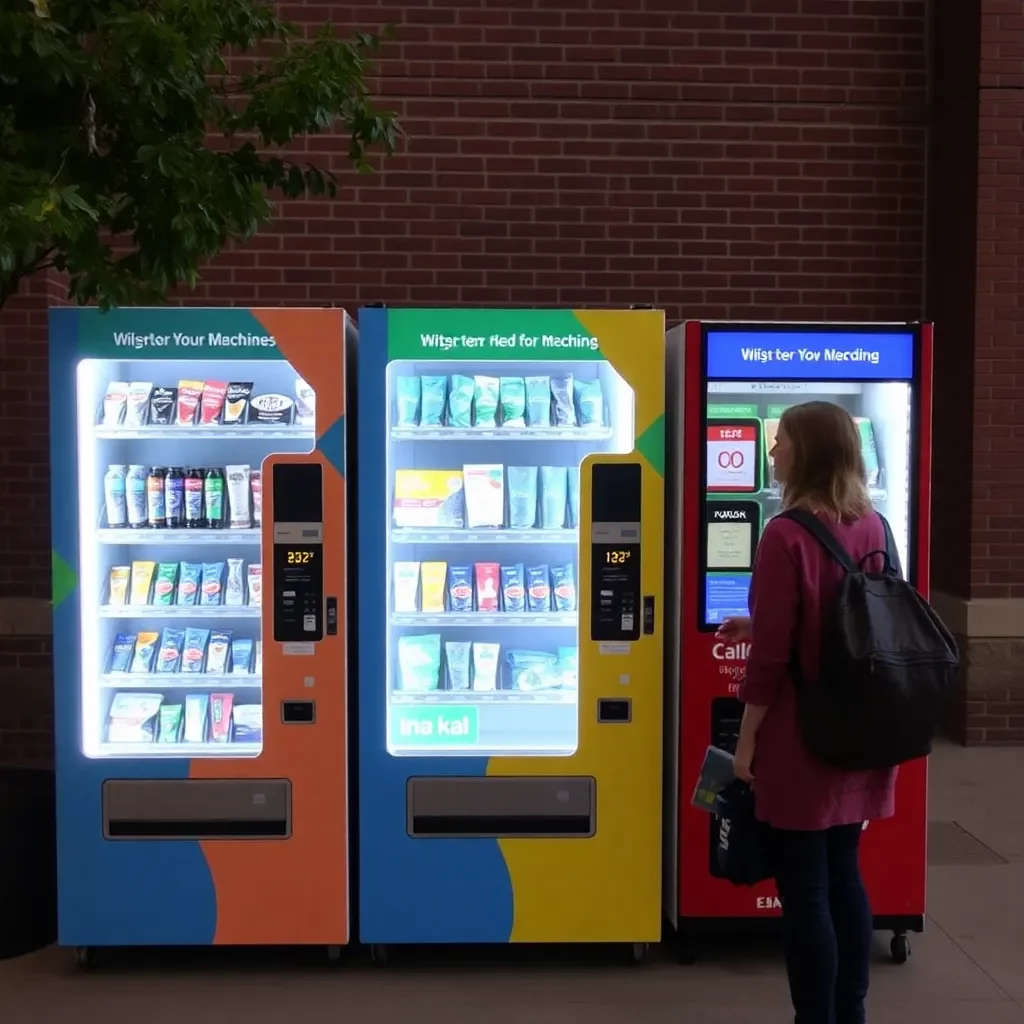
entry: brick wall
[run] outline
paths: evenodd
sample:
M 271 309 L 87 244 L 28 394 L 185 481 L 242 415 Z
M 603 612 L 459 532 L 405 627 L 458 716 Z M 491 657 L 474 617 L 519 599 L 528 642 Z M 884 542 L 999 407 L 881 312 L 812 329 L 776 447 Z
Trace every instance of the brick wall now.
M 390 21 L 398 33 L 383 65 L 380 92 L 403 116 L 410 137 L 402 153 L 373 178 L 349 178 L 336 202 L 292 202 L 251 245 L 226 253 L 187 301 L 217 304 L 429 304 L 618 305 L 641 301 L 663 306 L 671 317 L 907 319 L 922 315 L 927 104 L 924 0 L 500 0 L 382 0 L 283 7 L 292 19 L 373 28 Z M 0 538 L 0 596 L 48 595 L 44 322 L 40 308 L 19 304 L 0 314 L 0 372 L 6 401 L 0 404 L 0 496 L 7 529 Z M 32 695 L 0 700 L 0 759 L 41 750 L 50 725 L 36 688 L 45 686 L 45 651 L 0 640 L 0 662 Z M 344 170 L 344 141 L 319 137 L 304 144 L 308 157 Z

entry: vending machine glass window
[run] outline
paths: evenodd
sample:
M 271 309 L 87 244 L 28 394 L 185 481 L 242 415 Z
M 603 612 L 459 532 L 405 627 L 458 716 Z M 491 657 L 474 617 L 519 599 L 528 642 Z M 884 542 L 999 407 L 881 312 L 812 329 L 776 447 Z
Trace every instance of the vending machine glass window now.
M 578 747 L 578 571 L 581 463 L 591 453 L 628 453 L 633 450 L 634 398 L 632 390 L 606 360 L 527 363 L 483 360 L 473 362 L 394 360 L 387 366 L 386 471 L 392 496 L 387 514 L 387 743 L 391 755 L 571 755 Z
M 89 758 L 255 756 L 262 750 L 262 490 L 261 465 L 269 453 L 312 451 L 314 394 L 284 359 L 202 360 L 202 380 L 184 380 L 182 360 L 124 358 L 83 358 L 77 365 L 78 491 L 80 544 L 82 752 Z
M 780 511 L 782 491 L 774 476 L 771 456 L 781 416 L 788 407 L 811 401 L 832 401 L 848 411 L 858 427 L 871 501 L 890 523 L 904 574 L 912 573 L 911 520 L 912 383 L 915 372 L 915 336 L 911 330 L 892 327 L 779 328 L 773 325 L 709 325 L 704 326 L 703 360 L 707 389 L 703 420 L 704 456 L 701 465 L 704 499 L 701 557 L 702 585 L 699 592 L 699 628 L 712 632 L 726 617 L 748 614 L 748 593 L 757 542 L 766 522 Z

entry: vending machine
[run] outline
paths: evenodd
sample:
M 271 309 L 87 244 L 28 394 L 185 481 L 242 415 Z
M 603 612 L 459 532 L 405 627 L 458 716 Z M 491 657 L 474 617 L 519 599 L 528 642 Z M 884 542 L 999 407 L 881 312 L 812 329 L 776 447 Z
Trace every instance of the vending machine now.
M 680 411 L 669 424 L 669 464 L 677 482 L 670 497 L 670 563 L 675 584 L 671 598 L 670 729 L 668 862 L 675 866 L 667 883 L 666 912 L 682 937 L 684 957 L 693 957 L 693 938 L 703 930 L 776 917 L 781 908 L 772 884 L 742 889 L 715 875 L 719 820 L 690 802 L 709 745 L 733 752 L 743 707 L 736 698 L 750 645 L 725 643 L 714 634 L 725 617 L 745 614 L 754 553 L 764 523 L 780 510 L 781 491 L 774 478 L 770 454 L 780 418 L 787 407 L 810 400 L 834 401 L 849 411 L 859 427 L 871 499 L 891 525 L 905 574 L 924 595 L 928 594 L 932 329 L 926 324 L 704 323 L 686 323 L 669 334 L 669 406 Z M 900 767 L 894 819 L 870 823 L 863 838 L 862 865 L 878 928 L 893 931 L 892 958 L 901 963 L 909 951 L 907 931 L 922 931 L 925 909 L 927 764 L 923 759 Z
M 661 934 L 661 875 L 664 316 L 654 311 L 371 309 L 360 311 L 359 424 L 359 932 L 379 962 L 394 943 L 608 942 L 631 944 L 636 958 Z
M 53 612 L 58 833 L 59 940 L 87 967 L 98 947 L 150 945 L 316 944 L 336 955 L 348 940 L 346 698 L 346 516 L 345 451 L 346 352 L 355 332 L 343 311 L 328 309 L 129 308 L 114 310 L 59 308 L 50 315 Z

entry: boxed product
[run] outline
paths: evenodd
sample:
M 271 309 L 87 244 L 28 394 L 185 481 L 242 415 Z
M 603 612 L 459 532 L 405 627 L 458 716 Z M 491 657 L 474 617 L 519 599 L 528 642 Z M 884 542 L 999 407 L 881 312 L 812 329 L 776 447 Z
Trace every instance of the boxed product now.
M 394 523 L 396 527 L 424 528 L 451 528 L 460 529 L 465 526 L 465 502 L 462 470 L 396 470 L 393 505 Z

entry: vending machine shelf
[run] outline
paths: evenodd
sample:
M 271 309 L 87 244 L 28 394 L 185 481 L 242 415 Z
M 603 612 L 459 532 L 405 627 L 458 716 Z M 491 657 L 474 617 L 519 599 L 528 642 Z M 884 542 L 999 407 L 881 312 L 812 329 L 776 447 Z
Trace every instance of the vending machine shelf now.
M 135 619 L 162 619 L 167 618 L 180 619 L 185 618 L 198 621 L 252 618 L 259 618 L 261 614 L 261 606 L 230 606 L 172 605 L 168 606 L 146 605 L 104 605 L 99 608 L 99 615 L 104 618 Z
M 577 624 L 577 613 L 495 613 L 479 612 L 457 613 L 448 612 L 436 614 L 424 613 L 396 613 L 392 615 L 391 624 L 397 627 L 419 627 L 442 626 L 477 627 L 559 628 L 575 628 Z
M 612 428 L 607 426 L 587 427 L 528 427 L 522 428 L 500 427 L 392 427 L 391 436 L 394 440 L 423 441 L 446 441 L 462 440 L 485 441 L 546 441 L 597 442 L 610 440 L 613 436 Z
M 225 674 L 141 673 L 136 674 L 110 672 L 101 677 L 100 684 L 103 688 L 127 690 L 160 687 L 174 689 L 215 689 L 219 690 L 248 689 L 258 689 L 262 687 L 262 675 L 249 673 Z
M 164 743 L 154 742 L 132 743 L 113 743 L 105 742 L 100 745 L 100 755 L 105 758 L 186 758 L 199 757 L 238 758 L 243 757 L 250 758 L 260 755 L 262 743 Z
M 237 529 L 197 529 L 103 528 L 96 531 L 97 543 L 105 545 L 176 545 L 187 546 L 224 544 L 229 545 L 259 545 L 261 540 L 261 532 L 259 528 Z
M 304 426 L 282 426 L 267 428 L 252 425 L 226 426 L 214 424 L 207 426 L 146 426 L 131 428 L 116 426 L 95 426 L 94 435 L 97 440 L 168 440 L 192 442 L 197 441 L 230 440 L 314 440 L 315 432 Z
M 488 691 L 464 691 L 398 692 L 392 693 L 391 704 L 440 704 L 444 705 L 459 704 L 531 704 L 576 704 L 578 693 L 574 690 L 558 690 L 527 692 L 502 690 Z
M 392 530 L 391 539 L 394 544 L 490 544 L 515 545 L 576 544 L 578 540 L 578 531 L 574 529 L 547 530 L 534 528 L 519 530 L 499 528 L 479 530 L 418 529 L 397 527 Z

